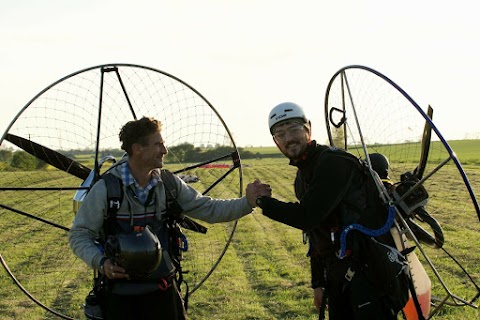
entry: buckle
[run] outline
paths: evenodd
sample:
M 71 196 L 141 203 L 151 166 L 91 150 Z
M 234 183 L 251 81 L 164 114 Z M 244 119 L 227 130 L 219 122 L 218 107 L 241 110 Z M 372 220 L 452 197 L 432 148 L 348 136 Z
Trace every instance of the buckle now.
M 355 274 L 355 271 L 351 270 L 351 268 L 349 267 L 344 277 L 345 277 L 346 280 L 350 282 L 353 278 Z

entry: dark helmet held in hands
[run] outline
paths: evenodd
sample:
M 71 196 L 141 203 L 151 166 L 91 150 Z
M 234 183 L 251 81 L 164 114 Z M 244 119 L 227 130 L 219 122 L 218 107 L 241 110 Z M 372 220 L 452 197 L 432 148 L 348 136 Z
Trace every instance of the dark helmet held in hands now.
M 105 254 L 114 263 L 124 268 L 131 278 L 141 278 L 146 277 L 156 270 L 160 263 L 162 255 L 161 245 L 158 237 L 154 234 L 148 225 L 142 230 L 133 232 L 126 234 L 120 234 L 108 237 L 105 246 Z

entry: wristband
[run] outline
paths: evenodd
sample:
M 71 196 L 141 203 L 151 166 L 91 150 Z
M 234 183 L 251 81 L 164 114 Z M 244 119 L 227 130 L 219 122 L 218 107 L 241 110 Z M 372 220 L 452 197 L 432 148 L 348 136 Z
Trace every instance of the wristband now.
M 258 197 L 255 202 L 258 207 L 262 208 L 262 206 L 263 200 L 262 202 L 262 197 Z

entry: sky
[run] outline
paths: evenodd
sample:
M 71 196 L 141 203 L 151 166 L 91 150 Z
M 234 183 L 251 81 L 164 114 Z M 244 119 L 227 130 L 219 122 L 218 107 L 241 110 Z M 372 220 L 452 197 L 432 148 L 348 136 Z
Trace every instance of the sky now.
M 218 111 L 232 134 L 237 146 L 274 146 L 268 130 L 268 112 L 279 103 L 290 100 L 301 105 L 312 121 L 314 138 L 322 142 L 327 141 L 323 113 L 325 92 L 329 79 L 342 67 L 354 64 L 364 65 L 379 71 L 397 83 L 422 107 L 433 106 L 435 110 L 434 122 L 447 140 L 470 138 L 480 138 L 479 118 L 480 106 L 477 94 L 480 83 L 480 25 L 476 1 L 411 0 L 399 1 L 354 0 L 340 1 L 306 1 L 258 0 L 229 1 L 211 0 L 152 1 L 96 0 L 28 0 L 16 1 L 0 0 L 0 133 L 4 132 L 17 114 L 40 91 L 61 78 L 79 70 L 103 64 L 124 63 L 143 65 L 164 71 L 181 79 L 199 91 Z

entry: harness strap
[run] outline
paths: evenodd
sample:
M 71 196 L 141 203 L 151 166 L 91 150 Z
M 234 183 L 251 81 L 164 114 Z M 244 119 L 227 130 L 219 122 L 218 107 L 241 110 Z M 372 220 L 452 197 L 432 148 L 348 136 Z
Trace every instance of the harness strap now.
M 106 173 L 100 177 L 104 180 L 107 190 L 107 214 L 105 218 L 104 229 L 105 235 L 107 236 L 114 233 L 114 229 L 116 214 L 120 208 L 124 196 L 123 191 L 121 180 L 117 177 L 110 173 Z
M 186 291 L 184 299 L 184 307 L 186 311 L 188 307 L 189 289 L 188 284 L 183 280 L 183 274 L 187 272 L 182 270 L 181 261 L 183 259 L 182 252 L 188 251 L 188 242 L 186 237 L 182 231 L 179 224 L 182 220 L 183 214 L 182 216 L 183 209 L 177 200 L 177 185 L 173 173 L 167 170 L 161 170 L 161 177 L 165 187 L 167 212 L 165 221 L 169 230 L 169 243 L 171 255 L 170 258 L 177 271 L 178 279 L 177 277 L 178 290 L 181 291 L 180 287 L 183 282 L 186 287 Z

